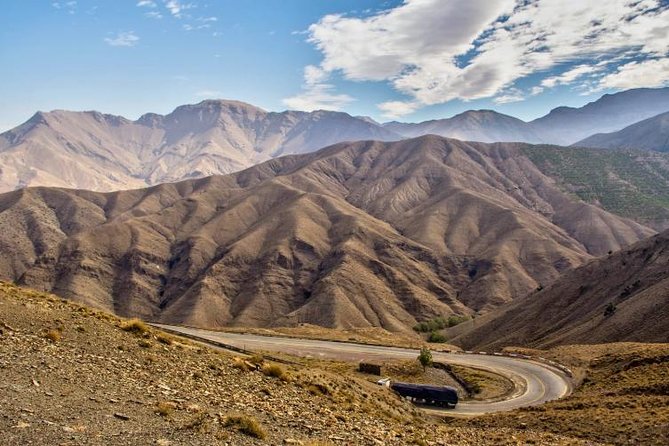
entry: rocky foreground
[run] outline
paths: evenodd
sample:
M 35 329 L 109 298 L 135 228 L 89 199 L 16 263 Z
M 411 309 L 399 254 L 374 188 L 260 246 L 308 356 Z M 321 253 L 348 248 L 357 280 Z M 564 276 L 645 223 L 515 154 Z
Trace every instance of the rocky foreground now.
M 594 444 L 572 438 L 520 428 L 447 426 L 438 420 L 430 419 L 383 388 L 352 378 L 317 369 L 299 369 L 265 362 L 256 368 L 251 362 L 261 363 L 260 358 L 241 358 L 167 336 L 136 321 L 128 321 L 47 295 L 0 283 L 0 431 L 3 445 L 69 445 L 92 444 L 108 445 L 147 444 L 166 445 L 333 444 L 377 445 L 424 444 L 447 445 L 514 444 Z

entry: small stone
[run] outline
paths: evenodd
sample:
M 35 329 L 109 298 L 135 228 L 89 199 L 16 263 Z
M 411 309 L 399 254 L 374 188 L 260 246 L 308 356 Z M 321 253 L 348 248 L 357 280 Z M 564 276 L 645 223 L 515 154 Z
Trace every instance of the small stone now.
M 130 418 L 129 416 L 122 413 L 117 413 L 119 412 L 115 413 L 114 412 L 114 417 L 125 421 L 130 420 Z
M 15 428 L 20 429 L 24 429 L 30 426 L 30 424 L 22 421 L 20 421 L 15 427 Z
M 302 445 L 303 445 L 303 443 L 302 441 L 291 438 L 287 438 L 283 440 L 284 445 L 285 444 Z
M 32 382 L 34 386 L 39 387 L 40 385 L 38 381 L 34 379 L 32 379 Z

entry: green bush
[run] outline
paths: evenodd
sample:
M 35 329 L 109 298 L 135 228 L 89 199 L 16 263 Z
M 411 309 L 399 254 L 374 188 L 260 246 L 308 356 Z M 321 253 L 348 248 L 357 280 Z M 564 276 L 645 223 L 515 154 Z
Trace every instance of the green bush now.
M 414 330 L 421 333 L 428 333 L 444 329 L 444 328 L 451 327 L 455 326 L 469 319 L 469 317 L 465 316 L 452 315 L 447 318 L 441 317 L 437 317 L 427 321 L 421 322 L 413 327 Z
M 428 338 L 428 342 L 435 343 L 444 343 L 447 341 L 446 337 L 442 334 L 438 332 L 434 331 L 432 331 L 429 336 Z

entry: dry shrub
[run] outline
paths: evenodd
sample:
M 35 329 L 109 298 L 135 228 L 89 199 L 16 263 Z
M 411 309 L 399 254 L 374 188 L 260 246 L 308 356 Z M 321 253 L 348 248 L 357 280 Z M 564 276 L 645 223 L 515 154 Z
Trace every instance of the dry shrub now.
M 166 417 L 172 414 L 176 408 L 177 404 L 173 402 L 169 401 L 161 401 L 156 404 L 156 413 L 161 416 Z
M 149 331 L 149 327 L 142 321 L 138 319 L 132 319 L 121 323 L 121 329 L 125 331 L 140 335 L 143 335 Z
M 252 370 L 252 368 L 242 359 L 237 357 L 233 359 L 233 362 L 232 367 L 242 371 L 245 372 Z
M 262 365 L 264 362 L 264 358 L 262 354 L 256 353 L 250 357 L 249 356 L 248 361 L 256 365 Z
M 163 344 L 168 345 L 172 345 L 173 343 L 174 342 L 172 337 L 166 334 L 158 334 L 156 337 L 157 341 Z
M 245 415 L 230 415 L 225 418 L 223 424 L 227 427 L 231 427 L 245 434 L 255 438 L 262 439 L 266 438 L 266 434 L 259 422 L 253 417 Z
M 282 380 L 287 380 L 287 375 L 284 369 L 280 366 L 276 364 L 269 364 L 262 367 L 262 371 L 266 376 L 278 378 Z
M 46 333 L 44 337 L 49 340 L 55 343 L 60 341 L 62 337 L 62 335 L 61 331 L 55 329 L 51 329 L 46 332 Z
M 316 395 L 323 395 L 328 396 L 332 393 L 330 389 L 326 384 L 320 383 L 310 383 L 307 387 L 307 389 L 311 394 Z

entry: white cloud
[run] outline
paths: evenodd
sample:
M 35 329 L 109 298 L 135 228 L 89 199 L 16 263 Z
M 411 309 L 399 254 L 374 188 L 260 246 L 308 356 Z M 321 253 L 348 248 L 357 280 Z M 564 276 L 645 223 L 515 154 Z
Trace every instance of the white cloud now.
M 150 11 L 145 13 L 145 16 L 151 18 L 158 19 L 162 19 L 163 17 L 163 16 L 160 12 L 154 11 Z
M 157 6 L 158 5 L 154 2 L 156 1 L 148 0 L 140 0 L 139 2 L 138 0 L 137 6 L 140 7 L 156 8 Z
M 164 4 L 167 9 L 170 13 L 170 14 L 176 18 L 182 18 L 185 10 L 191 9 L 195 7 L 195 5 L 191 3 L 183 3 L 178 0 L 164 0 Z
M 56 9 L 60 10 L 64 10 L 68 12 L 70 14 L 76 14 L 77 2 L 78 1 L 72 0 L 68 1 L 64 1 L 52 2 L 52 6 Z
M 307 65 L 304 69 L 304 79 L 303 92 L 293 97 L 285 98 L 282 102 L 288 107 L 292 109 L 306 111 L 323 110 L 340 110 L 346 105 L 355 99 L 345 94 L 337 94 L 333 92 L 334 86 L 327 83 L 329 74 L 320 68 L 313 65 Z
M 516 88 L 510 88 L 494 98 L 493 102 L 497 104 L 503 104 L 517 102 L 524 100 L 525 94 L 520 90 Z
M 627 89 L 643 87 L 660 87 L 669 85 L 669 58 L 655 59 L 638 62 L 631 62 L 618 67 L 616 71 L 609 74 L 602 78 L 599 84 L 599 88 Z
M 304 77 L 306 85 L 314 85 L 322 82 L 326 80 L 328 75 L 320 68 L 313 65 L 307 65 L 304 70 Z
M 383 117 L 390 119 L 397 119 L 408 114 L 412 113 L 420 107 L 420 105 L 414 102 L 404 101 L 389 101 L 378 104 L 377 106 L 381 111 Z
M 408 99 L 388 102 L 378 105 L 384 112 L 394 114 L 413 111 L 420 106 L 442 103 L 455 99 L 470 100 L 497 96 L 497 103 L 519 100 L 524 93 L 508 94 L 516 81 L 531 74 L 544 76 L 543 82 L 531 90 L 530 94 L 539 94 L 543 89 L 578 81 L 599 82 L 598 77 L 624 63 L 623 58 L 666 60 L 669 56 L 669 7 L 661 0 L 610 0 L 605 2 L 594 0 L 406 0 L 399 6 L 361 18 L 329 14 L 308 28 L 308 40 L 321 52 L 323 59 L 317 68 L 322 71 L 322 78 L 337 72 L 350 81 L 385 81 Z M 637 83 L 658 83 L 655 75 L 638 67 L 633 67 L 640 76 Z M 600 82 L 608 86 L 629 84 L 606 76 Z M 570 67 L 560 74 L 562 66 Z
M 136 45 L 140 39 L 133 31 L 128 32 L 120 32 L 114 37 L 109 37 L 104 39 L 105 42 L 111 46 L 131 47 Z
M 535 96 L 541 93 L 545 90 L 543 87 L 539 86 L 535 86 L 530 89 L 530 94 L 531 96 Z
M 573 83 L 576 80 L 586 75 L 600 71 L 606 67 L 602 65 L 598 66 L 583 65 L 579 65 L 557 76 L 553 76 L 546 78 L 541 81 L 541 87 L 548 88 L 552 88 L 558 85 L 565 85 Z
M 283 103 L 290 109 L 305 111 L 324 110 L 340 110 L 346 105 L 355 100 L 347 94 L 337 94 L 332 91 L 334 88 L 331 84 L 317 83 L 305 86 L 303 92 L 295 96 L 283 99 Z

